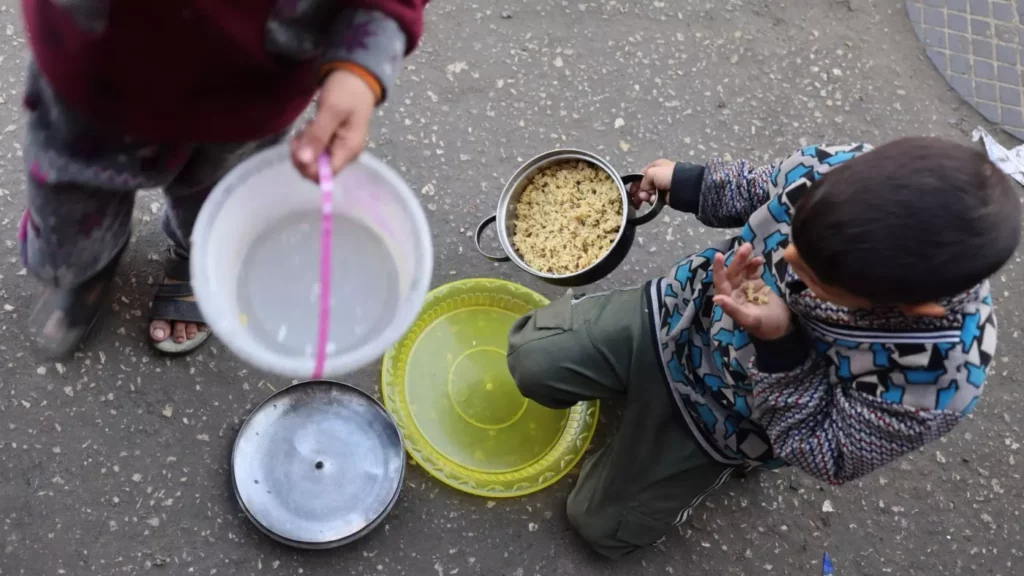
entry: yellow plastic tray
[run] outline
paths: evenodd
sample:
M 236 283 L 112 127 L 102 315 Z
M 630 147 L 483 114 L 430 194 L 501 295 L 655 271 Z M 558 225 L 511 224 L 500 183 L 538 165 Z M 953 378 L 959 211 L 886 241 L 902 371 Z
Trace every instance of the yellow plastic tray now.
M 521 396 L 508 370 L 506 360 L 507 335 L 516 318 L 549 302 L 545 297 L 522 286 L 496 279 L 469 279 L 441 286 L 428 294 L 420 316 L 407 335 L 388 351 L 383 360 L 382 385 L 383 400 L 402 432 L 408 452 L 427 472 L 454 488 L 472 494 L 497 498 L 522 496 L 548 487 L 570 471 L 583 455 L 593 435 L 597 423 L 598 401 L 584 402 L 566 410 L 550 410 Z

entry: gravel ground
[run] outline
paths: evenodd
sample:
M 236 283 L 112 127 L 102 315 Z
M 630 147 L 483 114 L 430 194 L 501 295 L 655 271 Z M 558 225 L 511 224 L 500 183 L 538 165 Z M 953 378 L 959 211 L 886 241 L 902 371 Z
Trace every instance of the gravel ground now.
M 331 552 L 300 553 L 271 542 L 249 525 L 232 498 L 226 462 L 234 435 L 246 414 L 284 380 L 251 371 L 216 342 L 190 358 L 172 362 L 152 356 L 144 342 L 146 308 L 163 242 L 156 224 L 160 196 L 144 192 L 137 203 L 137 236 L 121 273 L 115 311 L 85 351 L 65 364 L 43 363 L 33 353 L 23 331 L 36 288 L 18 263 L 15 230 L 23 207 L 19 107 L 26 48 L 14 0 L 2 0 L 0 9 L 0 127 L 0 222 L 5 232 L 0 257 L 0 575 L 262 574 L 453 575 L 819 574 L 821 553 L 830 551 L 840 574 L 1018 574 L 1022 572 L 1020 419 L 1021 298 L 1019 258 L 996 279 L 1002 339 L 984 402 L 957 432 L 890 467 L 842 488 L 825 487 L 791 470 L 759 474 L 728 484 L 662 545 L 615 564 L 592 557 L 568 528 L 562 508 L 573 477 L 533 497 L 496 503 L 454 492 L 411 466 L 400 503 L 379 530 L 355 545 Z M 699 160 L 712 154 L 772 161 L 805 143 L 865 140 L 878 143 L 903 135 L 932 134 L 963 140 L 980 119 L 949 90 L 919 48 L 900 0 L 807 0 L 785 3 L 767 0 L 558 2 L 550 0 L 487 2 L 446 0 L 431 6 L 426 40 L 378 120 L 372 147 L 422 192 L 437 246 L 434 284 L 475 276 L 497 276 L 523 283 L 552 296 L 560 294 L 506 265 L 495 265 L 476 255 L 470 232 L 493 209 L 504 180 L 526 159 L 550 148 L 576 146 L 604 155 L 624 173 L 659 157 Z M 668 213 L 641 230 L 627 263 L 598 287 L 636 284 L 725 233 L 702 228 L 692 217 Z M 380 371 L 372 366 L 349 380 L 376 395 Z M 600 433 L 614 429 L 614 410 L 606 410 Z

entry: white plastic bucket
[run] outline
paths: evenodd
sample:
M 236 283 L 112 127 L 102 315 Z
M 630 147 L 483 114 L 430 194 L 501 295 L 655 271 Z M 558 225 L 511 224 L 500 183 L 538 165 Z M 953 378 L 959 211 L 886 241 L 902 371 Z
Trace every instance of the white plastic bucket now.
M 191 281 L 203 317 L 219 339 L 243 360 L 267 372 L 299 378 L 312 376 L 315 366 L 315 350 L 307 343 L 316 341 L 318 316 L 314 302 L 318 284 L 310 280 L 319 276 L 321 194 L 316 185 L 297 174 L 285 144 L 262 151 L 240 164 L 216 185 L 201 210 L 193 230 L 190 259 Z M 332 260 L 337 268 L 332 285 L 331 331 L 349 344 L 327 349 L 324 376 L 338 376 L 362 368 L 381 356 L 415 322 L 430 284 L 433 262 L 432 240 L 425 214 L 412 190 L 398 174 L 367 152 L 335 177 Z M 281 323 L 277 340 L 267 337 L 267 322 Z M 280 255 L 281 266 L 270 271 L 265 263 L 276 262 L 258 254 Z M 387 286 L 388 301 L 382 303 L 380 294 L 372 286 Z M 280 229 L 306 231 L 279 238 Z M 354 318 L 372 317 L 369 329 Z

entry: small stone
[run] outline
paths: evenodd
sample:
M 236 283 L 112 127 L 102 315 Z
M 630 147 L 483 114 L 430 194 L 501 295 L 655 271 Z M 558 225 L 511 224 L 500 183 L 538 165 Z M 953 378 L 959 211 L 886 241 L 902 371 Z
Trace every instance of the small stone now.
M 136 473 L 131 476 L 132 481 L 137 482 L 141 482 L 142 478 L 142 476 L 140 473 Z
M 4 310 L 8 312 L 15 310 L 15 307 L 11 305 L 7 304 L 6 303 L 3 307 Z
M 166 418 L 171 418 L 173 417 L 174 409 L 172 405 L 169 404 L 164 407 L 162 411 L 162 415 Z
M 511 19 L 513 16 L 510 12 L 504 11 L 501 14 L 501 18 L 504 19 Z
M 467 69 L 468 67 L 467 63 L 463 61 L 458 61 L 446 66 L 446 71 L 450 79 L 453 75 L 461 72 Z
M 628 152 L 631 147 L 632 146 L 628 143 L 624 141 L 620 141 L 619 145 L 620 149 L 624 152 Z
M 37 374 L 41 375 L 45 375 L 47 373 L 47 369 L 45 366 L 41 366 L 36 369 Z
M 553 66 L 561 68 L 564 64 L 563 61 L 560 57 L 556 57 L 553 62 Z
M 620 118 L 616 118 L 614 122 L 614 128 L 618 129 L 625 125 L 625 123 L 624 119 Z
M 936 451 L 936 458 L 937 462 L 942 463 L 946 463 L 947 461 L 943 454 L 940 452 Z
M 532 522 L 528 524 L 528 528 L 529 532 L 536 532 L 538 529 L 538 525 Z
M 797 492 L 802 492 L 811 489 L 813 485 L 812 481 L 802 474 L 796 474 L 790 479 L 789 488 Z
M 73 397 L 74 395 L 73 388 L 70 386 L 66 386 L 62 389 L 66 396 Z
M 830 513 L 835 512 L 834 507 L 830 500 L 824 500 L 822 507 L 822 513 Z

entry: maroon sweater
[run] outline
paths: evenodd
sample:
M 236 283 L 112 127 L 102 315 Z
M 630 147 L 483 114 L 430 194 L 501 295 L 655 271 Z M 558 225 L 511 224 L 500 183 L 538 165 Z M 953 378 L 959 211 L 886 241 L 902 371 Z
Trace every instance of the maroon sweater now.
M 321 51 L 287 55 L 267 51 L 266 28 L 276 11 L 286 10 L 303 0 L 96 0 L 102 6 L 104 22 L 93 31 L 69 11 L 50 0 L 21 0 L 35 62 L 60 97 L 73 108 L 95 121 L 99 129 L 156 143 L 203 141 L 244 141 L 258 139 L 283 131 L 307 106 L 317 89 Z M 411 52 L 422 33 L 424 0 L 334 0 L 337 8 L 324 1 L 325 9 L 362 8 L 379 11 L 394 20 L 406 35 L 405 52 Z M 310 36 L 319 44 L 339 41 L 328 37 L 333 14 L 323 14 L 317 19 L 306 18 L 298 29 L 300 39 Z

